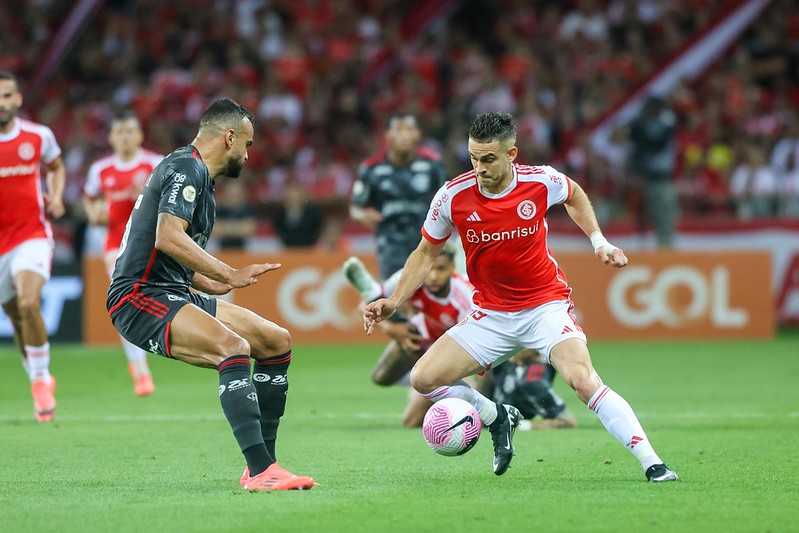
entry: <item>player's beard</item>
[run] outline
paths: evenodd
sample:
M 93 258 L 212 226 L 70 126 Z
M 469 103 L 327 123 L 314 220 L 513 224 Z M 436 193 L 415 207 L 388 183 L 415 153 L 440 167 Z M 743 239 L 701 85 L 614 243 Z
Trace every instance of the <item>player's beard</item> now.
M 0 128 L 6 128 L 15 118 L 17 114 L 18 106 L 12 106 L 8 109 L 0 109 Z
M 240 175 L 243 168 L 244 162 L 243 158 L 241 159 L 230 158 L 228 161 L 227 168 L 225 175 L 232 178 L 238 178 Z

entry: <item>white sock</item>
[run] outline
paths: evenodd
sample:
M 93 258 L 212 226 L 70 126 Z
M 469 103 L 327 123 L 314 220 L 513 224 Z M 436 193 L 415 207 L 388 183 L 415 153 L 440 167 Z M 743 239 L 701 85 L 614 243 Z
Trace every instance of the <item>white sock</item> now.
M 41 346 L 33 346 L 25 345 L 24 348 L 26 356 L 26 361 L 23 365 L 27 371 L 31 382 L 40 381 L 50 382 L 49 364 L 50 360 L 50 347 L 48 342 Z
M 606 386 L 601 386 L 588 401 L 588 407 L 595 412 L 606 429 L 629 450 L 639 461 L 644 471 L 654 464 L 659 464 L 663 462 L 654 451 L 635 414 L 631 407 L 622 397 Z
M 438 401 L 445 398 L 457 398 L 462 399 L 473 405 L 477 411 L 482 421 L 485 425 L 489 425 L 495 421 L 498 415 L 496 404 L 484 396 L 461 379 L 455 385 L 440 387 L 427 394 L 420 395 L 434 402 Z
M 150 373 L 147 363 L 146 352 L 123 338 L 121 338 L 123 348 L 131 370 L 135 376 L 144 375 L 149 375 Z

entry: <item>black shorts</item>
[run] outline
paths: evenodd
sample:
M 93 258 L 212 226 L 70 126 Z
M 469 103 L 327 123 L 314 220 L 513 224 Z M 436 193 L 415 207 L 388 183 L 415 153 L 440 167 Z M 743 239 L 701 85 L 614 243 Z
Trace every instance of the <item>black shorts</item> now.
M 110 309 L 112 323 L 123 338 L 146 351 L 168 357 L 172 357 L 170 351 L 170 332 L 171 322 L 178 311 L 188 304 L 193 304 L 212 316 L 216 316 L 217 304 L 215 299 L 204 295 L 187 292 L 173 292 L 163 289 L 147 287 L 135 290 L 131 287 L 131 292 L 121 297 Z

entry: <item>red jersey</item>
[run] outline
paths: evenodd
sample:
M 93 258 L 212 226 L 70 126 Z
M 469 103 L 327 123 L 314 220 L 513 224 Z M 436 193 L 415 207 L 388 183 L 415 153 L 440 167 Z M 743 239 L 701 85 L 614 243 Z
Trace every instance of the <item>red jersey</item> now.
M 547 225 L 545 215 L 551 205 L 563 203 L 572 195 L 570 180 L 552 167 L 513 164 L 513 180 L 506 190 L 496 195 L 481 190 L 473 170 L 446 183 L 436 194 L 422 229 L 423 236 L 435 244 L 448 239 L 453 229 L 458 231 L 466 254 L 467 275 L 475 288 L 474 302 L 480 307 L 491 310 L 517 311 L 536 307 L 552 301 L 568 300 L 571 292 L 565 277 L 547 246 Z
M 28 240 L 39 238 L 46 238 L 52 240 L 52 230 L 46 217 L 41 185 L 40 165 L 53 163 L 62 154 L 51 129 L 43 125 L 17 118 L 11 131 L 7 133 L 0 133 L 0 255 L 4 254 Z
M 429 292 L 423 285 L 418 288 L 410 298 L 410 303 L 419 314 L 414 316 L 411 322 L 418 329 L 420 334 L 431 342 L 437 339 L 472 311 L 472 295 L 474 288 L 470 282 L 463 276 L 453 272 L 449 282 L 449 293 L 443 297 L 438 297 Z M 384 294 L 390 294 L 395 289 L 399 276 L 393 276 L 383 287 Z
M 133 209 L 137 197 L 152 171 L 163 158 L 163 156 L 140 148 L 131 160 L 122 162 L 117 155 L 108 156 L 97 161 L 90 167 L 84 189 L 84 194 L 92 200 L 103 196 L 108 214 L 108 228 L 104 251 L 115 250 L 119 248 L 129 216 Z

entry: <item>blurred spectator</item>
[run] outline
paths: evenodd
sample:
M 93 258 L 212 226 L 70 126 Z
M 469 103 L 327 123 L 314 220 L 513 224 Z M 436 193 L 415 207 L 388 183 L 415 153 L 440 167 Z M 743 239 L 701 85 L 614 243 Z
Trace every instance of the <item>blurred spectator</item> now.
M 646 102 L 640 114 L 632 122 L 630 132 L 631 152 L 630 156 L 631 167 L 642 189 L 645 211 L 649 222 L 653 225 L 659 247 L 671 247 L 673 243 L 675 225 L 679 216 L 679 206 L 674 184 L 675 135 L 676 117 L 663 99 L 658 97 L 650 97 Z
M 739 217 L 744 219 L 775 216 L 776 212 L 778 187 L 777 176 L 773 169 L 768 165 L 764 147 L 759 144 L 753 144 L 747 147 L 743 162 L 737 166 L 732 175 L 730 185 L 730 190 L 736 204 L 736 211 Z
M 214 238 L 218 239 L 220 247 L 224 249 L 243 249 L 246 245 L 247 239 L 254 235 L 257 226 L 255 215 L 252 206 L 248 203 L 246 191 L 241 181 L 235 180 L 229 180 L 224 189 L 224 193 L 219 196 L 216 211 L 216 220 L 213 231 Z
M 322 232 L 323 222 L 321 211 L 318 206 L 307 198 L 304 188 L 296 182 L 289 182 L 285 187 L 283 201 L 275 213 L 272 220 L 275 229 L 282 243 L 287 247 L 313 247 L 317 242 Z
M 782 175 L 779 193 L 780 198 L 779 209 L 779 214 L 788 217 L 799 217 L 799 165 L 794 157 L 790 162 L 788 167 Z

